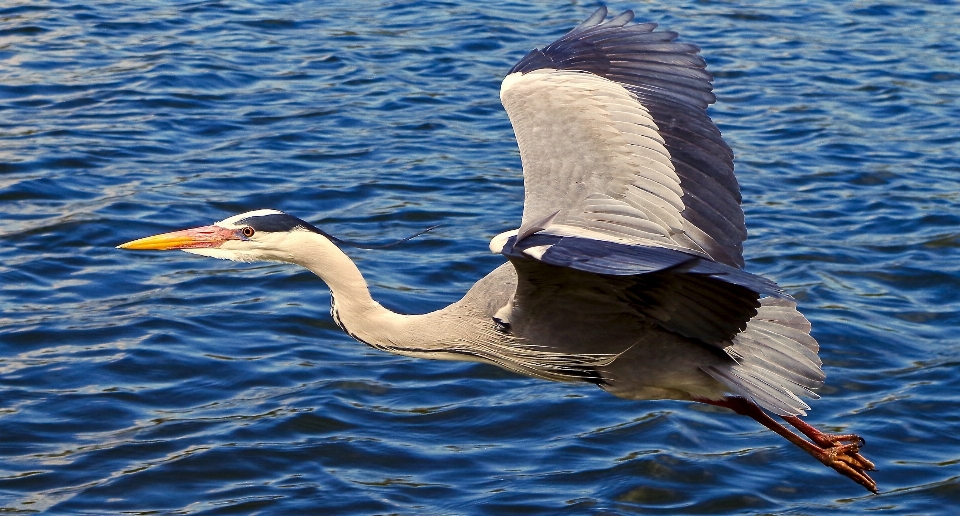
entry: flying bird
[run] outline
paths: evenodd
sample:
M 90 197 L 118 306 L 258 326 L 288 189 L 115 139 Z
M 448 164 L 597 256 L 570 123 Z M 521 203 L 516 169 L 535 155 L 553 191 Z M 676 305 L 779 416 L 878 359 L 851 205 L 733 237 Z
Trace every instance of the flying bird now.
M 178 250 L 227 260 L 288 262 L 309 269 L 330 287 L 332 319 L 353 338 L 380 350 L 413 357 L 486 362 L 517 373 L 549 380 L 592 383 L 619 397 L 637 400 L 664 399 L 694 401 L 731 409 L 761 423 L 828 466 L 877 494 L 877 485 L 868 474 L 875 466 L 858 452 L 865 442 L 856 434 L 825 434 L 801 420 L 825 378 L 809 322 L 796 308 L 796 302 L 774 282 L 745 271 L 741 245 L 747 236 L 732 152 L 705 110 L 715 101 L 711 77 L 696 45 L 676 41 L 677 32 L 657 31 L 654 23 L 634 23 L 632 10 L 609 18 L 603 6 L 562 38 L 521 58 L 504 78 L 499 95 L 515 131 L 523 168 L 525 195 L 520 228 L 496 235 L 489 247 L 507 261 L 480 280 L 460 300 L 439 311 L 409 316 L 389 311 L 372 298 L 361 272 L 340 247 L 351 245 L 292 215 L 269 209 L 244 212 L 211 225 L 134 240 L 118 247 L 133 250 Z M 795 433 L 771 417 L 776 415 L 801 433 Z

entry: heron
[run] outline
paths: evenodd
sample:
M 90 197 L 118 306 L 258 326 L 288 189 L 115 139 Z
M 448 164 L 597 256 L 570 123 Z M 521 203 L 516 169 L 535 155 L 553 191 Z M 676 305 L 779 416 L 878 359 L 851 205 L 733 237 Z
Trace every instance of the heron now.
M 269 261 L 296 264 L 313 272 L 329 287 L 331 319 L 351 337 L 376 349 L 409 357 L 484 362 L 524 375 L 554 381 L 591 383 L 618 397 L 634 400 L 683 400 L 724 407 L 754 419 L 831 468 L 874 493 L 880 492 L 868 473 L 876 467 L 859 453 L 865 441 L 856 434 L 828 434 L 799 419 L 811 408 L 802 398 L 815 399 L 825 377 L 809 321 L 798 311 L 796 301 L 772 280 L 744 271 L 743 244 L 747 235 L 732 153 L 706 109 L 717 100 L 700 49 L 652 23 L 635 23 L 632 10 L 611 17 L 603 6 L 567 34 L 541 49 L 533 49 L 505 75 L 499 95 L 517 137 L 524 181 L 523 214 L 518 228 L 493 237 L 489 248 L 507 260 L 475 284 L 459 301 L 429 314 L 397 314 L 374 301 L 360 270 L 341 248 L 363 245 L 342 240 L 295 216 L 268 208 L 235 215 L 213 224 L 139 239 L 117 246 L 129 250 L 174 250 L 240 262 Z M 799 433 L 776 421 L 777 416 Z

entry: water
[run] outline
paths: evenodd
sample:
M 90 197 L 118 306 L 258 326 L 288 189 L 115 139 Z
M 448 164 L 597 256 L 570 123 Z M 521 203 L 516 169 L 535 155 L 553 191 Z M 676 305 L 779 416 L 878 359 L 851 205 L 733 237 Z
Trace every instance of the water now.
M 595 388 L 530 380 L 484 365 L 426 361 L 386 355 L 354 342 L 335 327 L 327 313 L 328 291 L 312 274 L 287 265 L 229 263 L 178 253 L 121 253 L 112 246 L 148 234 L 205 224 L 248 209 L 275 207 L 304 218 L 343 238 L 381 242 L 439 223 L 442 228 L 391 251 L 350 251 L 385 305 L 402 311 L 427 311 L 450 303 L 501 260 L 485 250 L 490 237 L 517 225 L 523 195 L 518 153 L 497 93 L 501 77 L 528 49 L 548 43 L 587 16 L 595 6 L 517 2 L 492 7 L 461 0 L 409 4 L 308 2 L 45 2 L 6 0 L 0 8 L 0 274 L 0 506 L 6 512 L 107 513 L 469 513 L 484 514 L 769 513 L 945 513 L 960 503 L 960 342 L 955 334 L 960 321 L 960 54 L 957 3 L 668 2 L 620 4 L 700 45 L 716 80 L 719 103 L 710 110 L 736 154 L 750 236 L 745 251 L 748 269 L 774 279 L 797 296 L 821 343 L 828 383 L 808 420 L 829 430 L 853 430 L 865 436 L 883 495 L 873 497 L 746 418 L 682 402 L 624 402 Z

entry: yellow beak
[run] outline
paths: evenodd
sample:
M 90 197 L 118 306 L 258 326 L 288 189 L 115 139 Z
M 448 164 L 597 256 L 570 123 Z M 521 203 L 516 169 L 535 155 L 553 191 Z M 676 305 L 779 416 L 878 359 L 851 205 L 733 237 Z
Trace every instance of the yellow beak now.
M 117 246 L 118 249 L 139 250 L 168 250 L 218 247 L 227 240 L 241 240 L 240 234 L 235 230 L 220 227 L 214 225 L 195 228 L 156 235 L 131 241 Z

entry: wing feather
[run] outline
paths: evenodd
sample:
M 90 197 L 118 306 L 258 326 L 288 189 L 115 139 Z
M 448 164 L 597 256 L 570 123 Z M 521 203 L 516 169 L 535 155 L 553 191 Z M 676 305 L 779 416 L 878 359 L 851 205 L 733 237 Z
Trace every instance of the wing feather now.
M 742 268 L 742 242 L 746 237 L 738 185 L 733 175 L 732 153 L 704 109 L 714 101 L 710 75 L 696 45 L 676 41 L 676 32 L 654 30 L 655 24 L 628 25 L 634 14 L 629 11 L 603 22 L 607 10 L 601 9 L 572 31 L 541 50 L 533 50 L 510 71 L 501 88 L 501 98 L 515 129 L 523 163 L 526 194 L 521 232 L 556 212 L 551 225 L 588 229 L 602 239 L 691 251 Z M 613 217 L 599 216 L 592 201 L 598 195 L 624 204 Z M 651 224 L 661 225 L 661 231 L 651 231 Z
M 791 299 L 775 283 L 743 271 L 743 242 L 747 237 L 732 152 L 705 111 L 714 100 L 711 77 L 696 45 L 676 41 L 677 32 L 655 31 L 656 24 L 629 24 L 634 14 L 628 11 L 605 21 L 608 12 L 603 7 L 569 33 L 540 50 L 530 51 L 509 73 L 501 86 L 501 99 L 516 132 L 524 173 L 525 199 L 521 228 L 494 238 L 490 248 L 509 257 L 518 273 L 518 296 L 557 296 L 556 289 L 538 286 L 543 279 L 557 276 L 556 266 L 589 273 L 583 281 L 596 287 L 599 280 L 609 301 L 624 302 L 641 319 L 725 353 L 732 359 L 725 365 L 702 368 L 728 388 L 779 414 L 803 414 L 808 407 L 799 397 L 814 397 L 824 378 L 808 321 L 797 311 Z M 590 290 L 578 293 L 586 298 L 602 294 Z
M 749 321 L 745 330 L 736 336 L 731 345 L 724 350 L 737 362 L 726 366 L 708 366 L 704 371 L 728 386 L 732 391 L 753 399 L 762 406 L 781 415 L 803 415 L 809 407 L 799 399 L 799 395 L 815 399 L 819 397 L 812 391 L 822 386 L 825 376 L 821 368 L 822 363 L 816 353 L 818 346 L 815 340 L 809 335 L 810 323 L 796 310 L 795 303 L 784 299 L 766 298 L 761 301 L 757 316 Z

